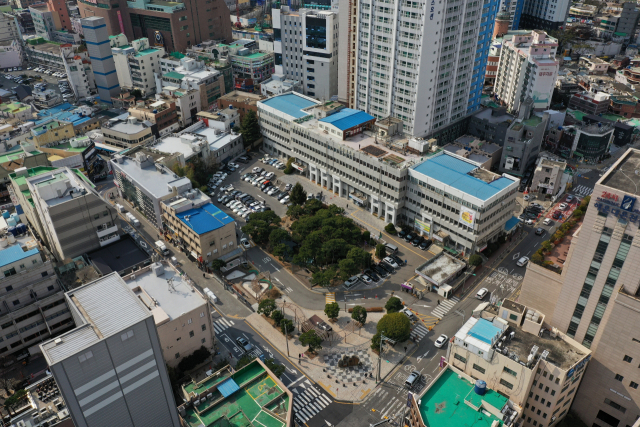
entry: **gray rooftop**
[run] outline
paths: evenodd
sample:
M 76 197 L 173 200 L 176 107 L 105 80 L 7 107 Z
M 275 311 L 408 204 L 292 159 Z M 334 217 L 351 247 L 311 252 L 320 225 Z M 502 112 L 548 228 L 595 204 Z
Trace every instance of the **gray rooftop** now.
M 111 273 L 65 294 L 71 309 L 83 321 L 76 328 L 42 344 L 41 349 L 50 366 L 76 354 L 86 348 L 104 339 L 148 318 L 151 314 L 143 304 L 134 294 L 120 276 L 116 273 Z
M 178 272 L 172 269 L 168 264 L 163 264 L 163 274 L 158 277 L 152 269 L 140 274 L 140 272 L 135 272 L 135 279 L 130 279 L 125 277 L 127 284 L 134 294 L 140 298 L 144 304 L 148 306 L 154 316 L 156 325 L 162 324 L 168 320 L 170 321 L 199 307 L 205 307 L 207 303 L 197 292 L 194 292 L 192 286 L 186 283 Z M 169 286 L 168 281 L 172 281 L 172 286 Z
M 191 181 L 185 177 L 180 177 L 169 171 L 162 173 L 156 168 L 154 164 L 141 168 L 138 162 L 129 157 L 124 157 L 117 163 L 112 162 L 113 167 L 122 170 L 131 180 L 136 182 L 141 187 L 157 198 L 163 197 L 172 193 L 168 186 L 174 186 L 177 188 L 188 185 Z
M 486 120 L 491 123 L 496 124 L 504 122 L 508 120 L 512 120 L 516 117 L 512 116 L 514 115 L 508 114 L 505 110 L 497 109 L 486 108 L 473 115 L 481 119 Z
M 610 169 L 597 183 L 629 194 L 640 195 L 640 151 L 636 149 L 629 149 Z

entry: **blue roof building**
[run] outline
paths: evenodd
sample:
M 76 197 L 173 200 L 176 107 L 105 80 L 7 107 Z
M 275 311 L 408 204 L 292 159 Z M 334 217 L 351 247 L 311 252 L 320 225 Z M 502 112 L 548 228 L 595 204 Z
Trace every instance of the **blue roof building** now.
M 25 251 L 20 244 L 16 244 L 0 251 L 0 267 L 3 271 L 5 270 L 9 270 L 10 267 L 15 267 L 18 262 L 35 255 L 39 254 L 39 250 L 36 248 Z M 18 266 L 15 271 L 19 271 L 25 269 Z
M 205 234 L 218 229 L 226 225 L 235 222 L 232 218 L 217 207 L 210 203 L 203 206 L 182 212 L 176 215 L 184 224 L 196 233 L 200 235 Z
M 287 93 L 285 94 L 276 96 L 260 102 L 262 105 L 273 109 L 288 116 L 292 119 L 299 119 L 311 114 L 302 110 L 320 104 L 320 102 L 313 99 L 297 93 Z
M 361 127 L 376 120 L 375 117 L 372 116 L 363 111 L 348 108 L 344 108 L 325 118 L 318 120 L 321 122 L 333 125 L 339 130 L 344 132 L 354 128 Z

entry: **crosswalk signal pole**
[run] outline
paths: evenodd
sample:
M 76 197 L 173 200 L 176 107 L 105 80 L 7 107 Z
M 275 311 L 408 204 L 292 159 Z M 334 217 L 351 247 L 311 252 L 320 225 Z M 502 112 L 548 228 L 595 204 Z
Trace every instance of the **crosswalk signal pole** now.
M 381 334 L 380 340 L 379 359 L 377 375 L 377 381 L 375 382 L 380 382 L 381 378 L 380 369 L 381 371 L 381 366 L 382 348 L 382 344 L 384 340 L 384 332 L 386 331 L 382 331 Z

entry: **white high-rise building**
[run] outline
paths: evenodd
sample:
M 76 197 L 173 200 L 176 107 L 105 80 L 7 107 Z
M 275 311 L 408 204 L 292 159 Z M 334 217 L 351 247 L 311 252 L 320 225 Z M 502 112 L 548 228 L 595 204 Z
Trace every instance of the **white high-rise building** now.
M 559 67 L 559 63 L 555 58 L 558 45 L 557 40 L 549 36 L 543 31 L 538 30 L 530 31 L 519 30 L 507 33 L 503 38 L 502 46 L 494 90 L 498 100 L 512 112 L 517 112 L 526 98 L 531 97 L 533 101 L 533 110 L 538 111 L 543 111 L 549 108 Z
M 351 77 L 356 85 L 355 92 L 349 103 L 350 107 L 365 110 L 378 118 L 391 116 L 403 120 L 405 133 L 415 136 L 424 136 L 479 109 L 488 54 L 499 0 L 478 1 L 426 0 L 389 2 L 381 0 L 362 0 L 359 4 L 357 16 L 358 22 L 357 42 L 349 45 L 350 52 L 349 61 L 355 60 L 356 72 Z
M 304 94 L 322 100 L 328 100 L 338 92 L 338 14 L 331 11 L 304 9 L 297 11 L 290 11 L 286 5 L 272 11 L 274 34 L 275 74 L 282 74 L 288 79 L 302 82 L 302 89 Z
M 566 0 L 526 0 L 523 7 L 522 14 L 520 18 L 519 28 L 526 29 L 539 29 L 547 31 L 559 29 L 565 26 L 566 21 L 572 1 Z

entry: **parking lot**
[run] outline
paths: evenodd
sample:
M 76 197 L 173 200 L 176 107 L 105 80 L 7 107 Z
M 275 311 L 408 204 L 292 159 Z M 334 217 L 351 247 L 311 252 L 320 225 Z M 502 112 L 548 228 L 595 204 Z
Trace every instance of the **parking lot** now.
M 18 84 L 18 83 L 12 80 L 5 78 L 4 75 L 8 74 L 16 76 L 21 76 L 25 75 L 29 76 L 31 80 L 24 84 L 29 86 L 33 89 L 33 85 L 36 83 L 46 83 L 46 89 L 51 89 L 58 95 L 62 94 L 58 85 L 58 81 L 64 79 L 61 77 L 57 77 L 48 75 L 23 68 L 23 71 L 1 72 L 0 82 L 1 88 L 7 90 L 14 91 Z M 67 101 L 72 102 L 73 100 Z

